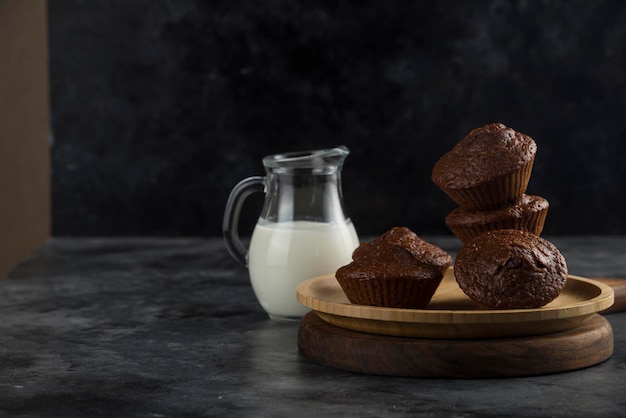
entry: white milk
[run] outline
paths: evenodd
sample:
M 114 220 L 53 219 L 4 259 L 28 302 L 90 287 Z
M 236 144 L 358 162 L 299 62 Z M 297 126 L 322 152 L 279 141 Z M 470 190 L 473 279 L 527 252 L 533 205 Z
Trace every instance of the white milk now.
M 353 223 L 349 220 L 344 223 L 336 224 L 302 221 L 275 223 L 261 222 L 256 225 L 250 243 L 248 264 L 252 287 L 260 303 L 272 319 L 300 319 L 309 309 L 298 303 L 296 295 L 296 288 L 299 283 L 307 279 L 326 274 L 334 273 L 338 268 L 350 262 L 352 253 L 359 243 Z

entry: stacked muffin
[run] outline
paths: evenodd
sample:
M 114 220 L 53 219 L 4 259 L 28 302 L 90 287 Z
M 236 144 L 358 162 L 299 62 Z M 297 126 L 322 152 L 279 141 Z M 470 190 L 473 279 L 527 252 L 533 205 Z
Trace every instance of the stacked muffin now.
M 530 179 L 537 148 L 533 139 L 500 123 L 493 123 L 473 130 L 437 161 L 432 172 L 432 181 L 460 206 L 446 216 L 446 224 L 455 235 L 464 243 L 484 231 L 498 229 L 516 229 L 530 232 L 539 235 L 543 229 L 549 205 L 544 197 L 525 194 Z
M 432 173 L 432 181 L 461 206 L 446 216 L 446 224 L 464 244 L 455 259 L 454 272 L 457 283 L 467 296 L 482 306 L 493 309 L 521 309 L 541 307 L 555 299 L 564 287 L 568 274 L 565 259 L 554 245 L 539 236 L 543 228 L 548 208 L 548 202 L 540 196 L 525 195 L 537 149 L 533 139 L 499 123 L 495 123 L 473 130 L 437 162 Z
M 455 259 L 454 275 L 459 286 L 465 294 L 480 305 L 492 309 L 525 309 L 542 307 L 558 297 L 567 280 L 567 267 L 564 257 L 552 243 L 530 232 L 512 229 L 499 229 L 487 231 L 478 235 L 461 248 Z

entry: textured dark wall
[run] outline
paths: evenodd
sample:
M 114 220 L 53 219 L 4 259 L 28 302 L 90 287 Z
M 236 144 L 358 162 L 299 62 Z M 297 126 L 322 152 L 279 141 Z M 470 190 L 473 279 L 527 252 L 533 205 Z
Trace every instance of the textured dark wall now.
M 528 193 L 543 195 L 551 204 L 545 234 L 626 234 L 626 215 L 621 204 L 626 177 L 626 1 L 286 1 L 174 1 L 134 0 L 96 1 L 56 0 L 49 2 L 51 100 L 53 123 L 53 234 L 58 235 L 219 235 L 225 201 L 232 186 L 240 179 L 263 172 L 260 158 L 269 153 L 346 145 L 352 150 L 343 172 L 346 204 L 360 234 L 377 234 L 393 225 L 407 225 L 420 234 L 448 233 L 443 218 L 455 205 L 429 181 L 434 161 L 473 128 L 498 120 L 535 138 L 539 149 Z M 254 199 L 246 209 L 242 232 L 248 233 L 256 217 L 260 199 Z

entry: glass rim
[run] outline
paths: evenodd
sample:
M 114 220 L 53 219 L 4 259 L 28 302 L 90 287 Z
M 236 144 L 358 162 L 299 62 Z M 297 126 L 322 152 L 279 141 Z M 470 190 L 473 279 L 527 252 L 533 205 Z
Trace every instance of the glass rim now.
M 337 147 L 317 150 L 297 151 L 288 152 L 265 156 L 262 161 L 265 167 L 269 168 L 286 167 L 291 167 L 312 168 L 327 165 L 337 165 L 341 164 L 350 151 L 346 146 L 342 145 Z

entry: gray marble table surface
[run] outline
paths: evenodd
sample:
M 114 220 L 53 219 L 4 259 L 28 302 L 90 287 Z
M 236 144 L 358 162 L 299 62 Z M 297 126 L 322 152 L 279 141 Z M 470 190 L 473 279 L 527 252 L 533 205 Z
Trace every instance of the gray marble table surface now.
M 199 417 L 203 416 L 254 417 L 378 417 L 382 416 L 473 417 L 483 416 L 506 417 L 626 417 L 626 312 L 605 315 L 614 329 L 615 349 L 612 358 L 595 366 L 565 373 L 504 379 L 425 379 L 376 376 L 342 371 L 312 363 L 299 353 L 296 341 L 298 325 L 270 322 L 255 299 L 246 270 L 231 259 L 220 239 L 180 238 L 53 238 L 0 282 L 0 417 Z M 565 254 L 571 275 L 626 278 L 626 237 L 548 237 Z M 459 243 L 452 237 L 424 237 L 455 254 Z

